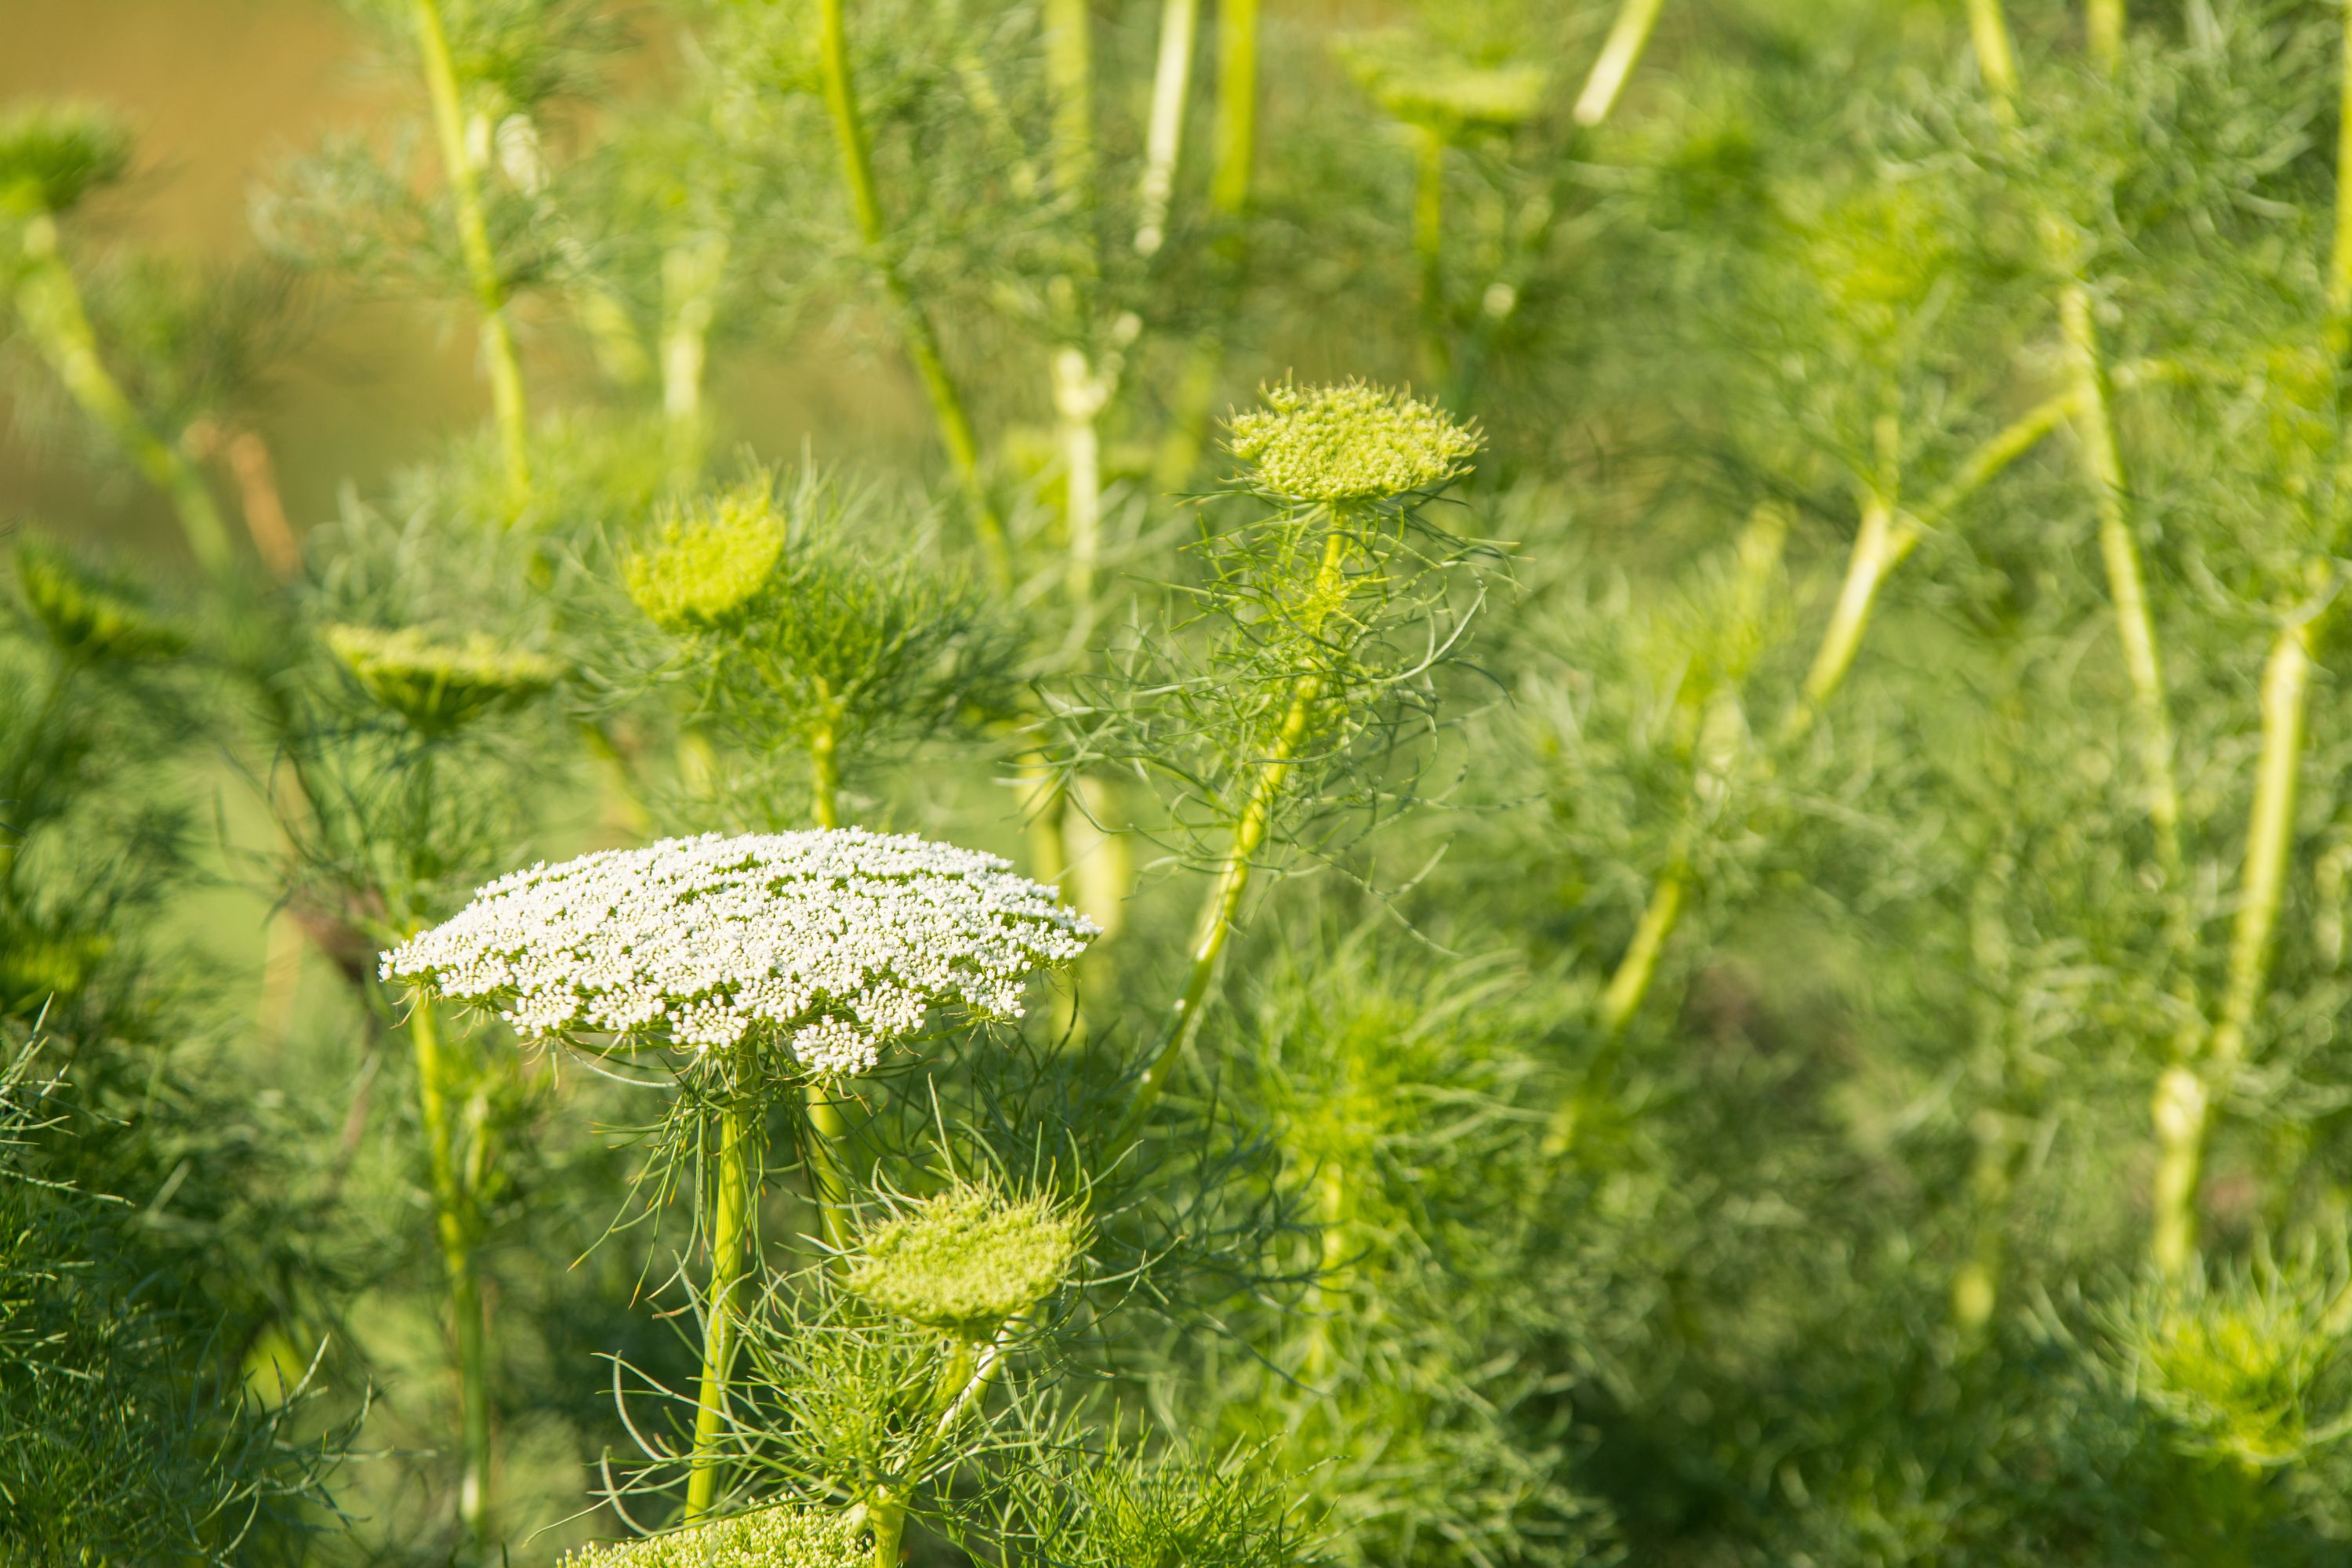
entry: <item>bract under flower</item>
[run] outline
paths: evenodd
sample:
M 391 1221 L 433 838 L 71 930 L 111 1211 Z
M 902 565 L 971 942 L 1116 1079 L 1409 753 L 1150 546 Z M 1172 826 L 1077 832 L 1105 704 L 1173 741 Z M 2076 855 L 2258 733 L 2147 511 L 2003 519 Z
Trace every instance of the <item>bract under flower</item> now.
M 421 982 L 446 996 L 491 1001 L 521 1034 L 543 1037 L 576 1033 L 649 1034 L 683 1047 L 731 1047 L 755 1029 L 772 1030 L 806 1070 L 829 1075 L 870 1070 L 887 1043 L 919 1030 L 933 1005 L 956 1004 L 982 1016 L 1019 1016 L 1024 982 L 1036 969 L 1075 959 L 1099 929 L 996 857 L 906 837 L 845 829 L 677 839 L 522 870 L 485 887 L 460 914 L 383 955 L 382 974 Z
M 92 659 L 142 659 L 168 658 L 184 650 L 187 639 L 181 632 L 161 622 L 124 596 L 110 590 L 64 552 L 30 538 L 21 541 L 16 552 L 17 583 L 28 608 L 60 652 L 70 658 Z
M 130 166 L 131 139 L 118 119 L 104 110 L 83 104 L 37 105 L 0 121 L 0 216 L 29 216 L 65 212 L 93 189 L 119 180 Z
M 869 1553 L 859 1542 L 859 1531 L 838 1510 L 788 1505 L 769 1508 L 638 1541 L 586 1546 L 560 1558 L 559 1568 L 864 1568 Z
M 1529 63 L 1482 64 L 1432 51 L 1422 41 L 1406 35 L 1382 34 L 1352 41 L 1341 50 L 1344 60 L 1364 89 L 1391 117 L 1451 137 L 1466 131 L 1502 132 L 1528 123 L 1541 111 L 1550 79 L 1543 66 Z
M 550 688 L 562 672 L 560 666 L 544 657 L 503 646 L 478 632 L 459 643 L 440 643 L 415 627 L 392 631 L 341 625 L 328 627 L 323 635 L 331 651 L 372 700 L 424 732 L 443 733 L 488 713 L 519 705 Z
M 1475 427 L 1456 422 L 1440 408 L 1393 390 L 1355 383 L 1307 389 L 1280 384 L 1261 393 L 1266 409 L 1237 413 L 1229 423 L 1231 451 L 1252 466 L 1257 489 L 1286 500 L 1326 502 L 1385 499 L 1436 489 L 1465 472 L 1484 441 Z

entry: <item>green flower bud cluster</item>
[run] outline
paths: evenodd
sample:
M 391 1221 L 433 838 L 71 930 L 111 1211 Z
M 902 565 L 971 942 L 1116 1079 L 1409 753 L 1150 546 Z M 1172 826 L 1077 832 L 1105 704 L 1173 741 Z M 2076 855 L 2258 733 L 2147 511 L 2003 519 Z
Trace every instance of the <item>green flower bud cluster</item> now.
M 1027 1312 L 1065 1283 L 1085 1243 L 1083 1221 L 1042 1198 L 1011 1199 L 984 1187 L 964 1187 L 930 1198 L 874 1229 L 847 1276 L 849 1289 L 882 1311 L 975 1342 L 991 1338 L 1005 1321 Z
M 179 631 L 162 623 L 125 597 L 103 586 L 62 551 L 29 538 L 20 542 L 16 552 L 17 584 L 28 608 L 59 652 L 70 658 L 94 661 L 165 658 L 185 650 L 186 639 Z
M 697 500 L 667 518 L 656 542 L 628 560 L 625 571 L 627 590 L 642 612 L 663 629 L 677 632 L 719 627 L 743 612 L 774 576 L 786 545 L 786 524 L 765 485 L 753 484 Z
M 457 644 L 440 642 L 414 627 L 393 631 L 339 624 L 327 628 L 324 635 L 330 649 L 372 700 L 425 734 L 443 734 L 491 713 L 514 709 L 548 689 L 562 674 L 561 665 L 540 655 L 508 647 L 478 632 Z
M 128 132 L 112 114 L 89 105 L 51 104 L 33 106 L 0 121 L 0 216 L 25 218 L 66 212 L 93 190 L 119 180 L 129 168 L 131 146 Z
M 1266 408 L 1236 414 L 1229 422 L 1229 449 L 1252 468 L 1255 488 L 1268 495 L 1303 503 L 1389 499 L 1436 489 L 1467 471 L 1469 461 L 1484 445 L 1476 426 L 1457 422 L 1440 408 L 1400 392 L 1352 381 L 1345 384 L 1313 388 L 1279 385 L 1260 394 Z
M 1409 37 L 1383 35 L 1356 42 L 1342 51 L 1346 65 L 1362 88 L 1383 110 L 1397 120 L 1453 138 L 1469 131 L 1501 132 L 1528 124 L 1541 111 L 1550 79 L 1545 68 L 1527 63 L 1480 65 L 1456 57 L 1434 56 Z
M 2140 1325 L 2135 1348 L 2138 1394 L 2180 1426 L 2191 1450 L 2221 1456 L 2251 1468 L 2267 1468 L 2294 1462 L 2312 1447 L 2342 1436 L 2347 1428 L 2346 1400 L 2352 1397 L 2352 1369 L 2344 1363 L 2344 1329 L 2331 1321 L 2334 1300 L 2313 1282 L 2278 1278 L 2224 1281 L 2188 1298 L 2165 1300 Z
M 864 1568 L 867 1552 L 860 1542 L 860 1531 L 842 1511 L 784 1504 L 633 1542 L 592 1545 L 562 1557 L 558 1568 Z

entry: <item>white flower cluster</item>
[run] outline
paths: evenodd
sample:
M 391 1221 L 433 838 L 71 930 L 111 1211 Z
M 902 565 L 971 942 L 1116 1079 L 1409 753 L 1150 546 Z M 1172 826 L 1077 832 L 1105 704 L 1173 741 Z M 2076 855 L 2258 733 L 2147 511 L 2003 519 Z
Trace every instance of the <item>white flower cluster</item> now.
M 1076 958 L 1099 929 L 996 857 L 916 838 L 849 829 L 674 839 L 517 872 L 484 887 L 462 912 L 383 955 L 382 975 L 423 981 L 446 996 L 493 1001 L 521 1034 L 659 1031 L 677 1046 L 730 1047 L 757 1024 L 775 1027 L 805 1069 L 832 1075 L 870 1070 L 887 1041 L 919 1029 L 931 1005 L 958 1001 L 984 1015 L 1019 1016 L 1024 981 L 1037 968 Z

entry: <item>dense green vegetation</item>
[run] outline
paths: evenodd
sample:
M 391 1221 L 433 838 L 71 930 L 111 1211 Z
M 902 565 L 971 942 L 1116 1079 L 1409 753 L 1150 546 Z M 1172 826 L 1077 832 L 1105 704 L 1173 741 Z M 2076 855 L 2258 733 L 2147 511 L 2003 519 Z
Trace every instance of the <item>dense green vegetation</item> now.
M 169 501 L 185 545 L 124 559 L 10 516 L 0 642 L 0 1563 L 671 1563 L 1162 1568 L 2339 1563 L 2352 1558 L 2351 747 L 2335 683 L 2352 525 L 2352 28 L 2337 6 L 2205 0 L 2179 8 L 1495 0 L 1320 7 L 1243 0 L 354 0 L 407 111 L 288 160 L 253 200 L 258 259 L 229 268 L 129 252 L 102 218 L 137 199 L 129 117 L 88 102 L 0 105 L 0 356 L 15 416 Z M 427 462 L 352 479 L 333 516 L 284 516 L 254 412 L 310 322 L 380 292 L 431 302 L 480 344 L 481 420 Z M 926 442 L 760 451 L 724 395 L 846 343 Z

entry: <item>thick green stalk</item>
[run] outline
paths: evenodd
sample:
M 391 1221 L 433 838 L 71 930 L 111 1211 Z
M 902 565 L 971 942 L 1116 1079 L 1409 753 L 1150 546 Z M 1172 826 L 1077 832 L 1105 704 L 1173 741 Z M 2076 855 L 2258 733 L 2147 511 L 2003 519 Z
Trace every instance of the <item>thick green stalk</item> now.
M 2339 129 L 2337 153 L 2337 193 L 2333 247 L 2329 264 L 2327 296 L 2331 331 L 2330 346 L 2340 368 L 2345 348 L 2345 325 L 2352 320 L 2352 203 L 2346 187 L 2346 180 L 2352 177 L 2352 25 L 2343 28 L 2339 79 Z
M 58 251 L 55 220 L 43 214 L 26 222 L 22 237 L 23 268 L 16 282 L 16 308 L 29 337 L 79 405 L 136 462 L 143 476 L 171 500 L 193 553 L 210 571 L 222 574 L 233 569 L 236 554 L 215 503 L 201 476 L 180 451 L 161 438 L 136 409 L 100 358 L 78 284 Z
M 2005 106 L 2013 100 L 2020 85 L 2012 44 L 2000 0 L 1968 0 L 1968 16 L 1972 46 L 1985 86 L 1997 101 Z
M 1576 124 L 1588 130 L 1605 121 L 1614 107 L 1656 24 L 1664 0 L 1622 0 L 1601 53 L 1588 75 L 1572 111 Z
M 1052 364 L 1052 389 L 1065 485 L 1065 511 L 1068 545 L 1066 580 L 1071 600 L 1084 616 L 1091 607 L 1101 552 L 1101 463 L 1098 419 L 1111 391 L 1107 378 L 1098 374 L 1084 349 L 1066 345 L 1055 351 Z
M 1613 1038 L 1623 1033 L 1646 994 L 1666 941 L 1678 923 L 1687 889 L 1687 868 L 1679 858 L 1659 876 L 1627 948 L 1604 991 L 1596 1016 L 1605 1037 Z
M 1052 160 L 1058 195 L 1085 213 L 1091 208 L 1094 179 L 1094 70 L 1089 0 L 1044 0 L 1045 71 L 1052 107 Z
M 730 247 L 727 237 L 711 233 L 669 247 L 663 255 L 663 324 L 660 358 L 667 454 L 674 478 L 688 482 L 701 468 L 707 435 L 702 395 L 708 356 L 708 343 Z
M 1885 500 L 1874 495 L 1865 505 L 1837 601 L 1801 689 L 1801 699 L 1784 731 L 1784 743 L 1803 735 L 1849 672 L 1874 609 L 1878 591 L 1901 557 L 1895 552 L 1899 539 L 1893 511 Z
M 818 1208 L 824 1240 L 837 1252 L 845 1252 L 850 1246 L 847 1169 L 848 1130 L 839 1104 L 824 1086 L 812 1080 L 804 1092 L 806 1110 L 813 1134 L 807 1156 L 813 1200 Z
M 838 827 L 839 759 L 838 754 L 837 720 L 829 705 L 808 738 L 812 788 L 812 814 L 818 826 L 830 829 Z
M 2250 816 L 2240 903 L 2233 930 L 2226 986 L 2210 1054 L 2225 1073 L 2242 1060 L 2247 1032 L 2257 1012 L 2267 978 L 2272 944 L 2283 900 L 2301 764 L 2312 658 L 2312 625 L 2302 621 L 2277 633 L 2266 662 L 2262 688 L 2262 737 L 2256 793 Z
M 458 1507 L 461 1522 L 477 1547 L 488 1542 L 491 1449 L 483 1303 L 472 1246 L 473 1218 L 456 1158 L 448 1073 L 431 1003 L 419 995 L 406 1021 L 416 1061 L 420 1114 L 425 1137 L 436 1234 L 446 1279 L 461 1385 L 462 1464 Z
M 2108 381 L 2087 287 L 2076 279 L 2061 289 L 2060 316 L 2074 384 L 2078 430 L 2097 509 L 2099 545 L 2113 602 L 2139 729 L 2139 750 L 2149 818 L 2156 833 L 2158 865 L 2168 890 L 2180 888 L 2179 800 L 2173 763 L 2173 740 L 2157 637 L 2147 599 L 2131 513 L 2129 487 L 2113 422 Z
M 1139 198 L 1139 222 L 1133 247 L 1139 256 L 1149 259 L 1162 247 L 1179 162 L 1201 0 L 1164 0 L 1151 103 L 1148 121 L 1145 166 Z
M 2261 1007 L 2284 889 L 2307 711 L 2312 626 L 2301 621 L 2278 632 L 2267 658 L 2262 688 L 2262 731 L 2257 776 L 2226 981 L 2219 1016 L 2200 1062 L 2175 1062 L 2160 1079 L 2153 1107 L 2158 1150 L 2152 1250 L 2155 1264 L 2168 1277 L 2178 1277 L 2193 1265 L 2198 1252 L 2197 1200 L 2216 1098 L 2227 1096 L 2244 1057 L 2248 1033 Z
M 873 1536 L 872 1561 L 875 1568 L 898 1568 L 901 1560 L 903 1534 L 907 1512 L 907 1505 L 886 1488 L 878 1489 L 869 1502 L 867 1519 Z
M 1324 692 L 1324 682 L 1318 673 L 1297 676 L 1284 717 L 1265 755 L 1257 763 L 1234 823 L 1231 842 L 1205 900 L 1196 925 L 1186 979 L 1164 1018 L 1152 1058 L 1139 1081 L 1121 1142 L 1133 1134 L 1164 1087 L 1165 1079 L 1195 1030 L 1220 959 L 1254 874 L 1255 858 L 1264 845 L 1279 798 Z M 1307 604 L 1329 605 L 1340 582 L 1348 539 L 1334 518 Z
M 961 392 L 948 370 L 930 318 L 915 299 L 892 250 L 848 58 L 845 28 L 845 0 L 819 0 L 819 62 L 824 96 L 842 160 L 845 179 L 860 237 L 899 318 L 902 340 L 932 406 L 941 439 L 966 497 L 991 579 L 1001 589 L 1011 585 L 1013 570 L 1006 535 L 981 474 L 978 443 Z
M 1418 132 L 1413 230 L 1414 247 L 1420 265 L 1420 304 L 1426 370 L 1434 381 L 1447 374 L 1448 352 L 1444 334 L 1444 202 L 1447 141 L 1438 129 L 1423 126 Z
M 716 1499 L 726 1392 L 736 1340 L 751 1225 L 753 1142 L 757 1135 L 751 1108 L 732 1102 L 719 1114 L 719 1144 L 711 1228 L 709 1284 L 706 1296 L 705 1338 L 685 1518 L 690 1521 L 709 1512 Z
M 2086 44 L 2091 58 L 2104 69 L 2112 70 L 2120 63 L 2126 23 L 2126 0 L 2088 0 L 2086 17 Z
M 1260 0 L 1223 0 L 1217 17 L 1218 83 L 1212 138 L 1212 168 L 1206 204 L 1209 219 L 1221 229 L 1214 246 L 1213 270 L 1224 310 L 1231 310 L 1246 269 L 1243 219 L 1248 207 L 1256 153 Z M 1180 489 L 1190 480 L 1204 446 L 1224 353 L 1222 322 L 1205 329 L 1194 343 L 1175 391 L 1171 420 L 1156 461 L 1155 479 L 1162 489 Z
M 1340 1276 L 1349 1251 L 1347 1176 L 1337 1157 L 1328 1155 L 1315 1183 L 1318 1219 L 1320 1231 L 1319 1266 L 1315 1284 L 1307 1348 L 1302 1371 L 1305 1378 L 1319 1380 L 1328 1373 L 1334 1325 L 1341 1308 L 1344 1282 Z
M 512 503 L 519 512 L 530 489 L 524 388 L 509 316 L 508 287 L 498 267 L 488 231 L 479 173 L 467 148 L 461 96 L 438 0 L 412 0 L 412 11 L 446 179 L 455 206 L 460 248 L 482 317 L 483 349 Z

